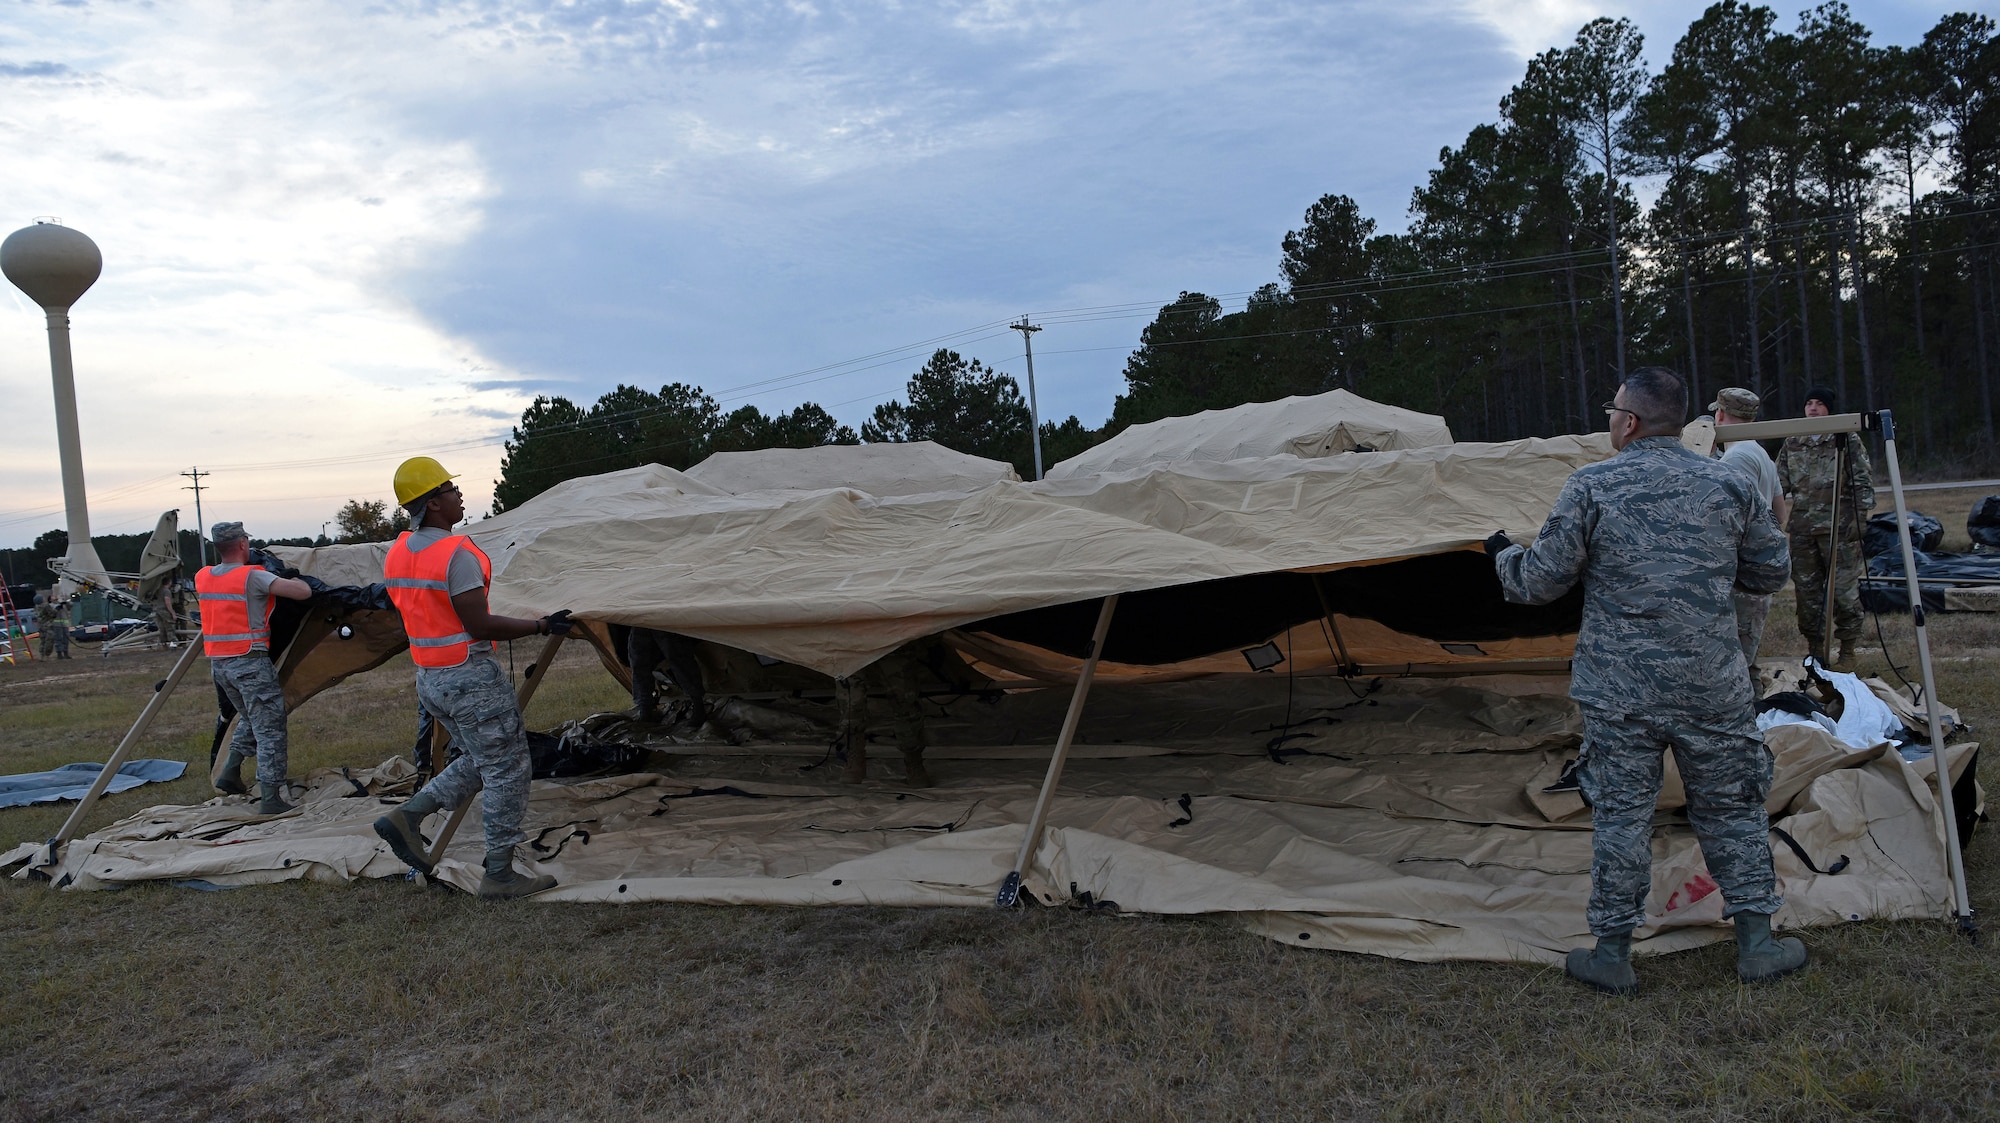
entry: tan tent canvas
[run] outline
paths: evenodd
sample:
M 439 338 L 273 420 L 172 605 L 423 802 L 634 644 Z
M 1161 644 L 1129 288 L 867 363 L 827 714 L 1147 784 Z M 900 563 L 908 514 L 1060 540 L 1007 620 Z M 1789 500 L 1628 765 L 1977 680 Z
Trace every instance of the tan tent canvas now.
M 956 490 L 881 496 L 823 481 L 859 477 L 869 451 L 825 452 L 814 479 L 773 469 L 741 494 L 657 465 L 567 482 L 507 514 L 466 528 L 495 559 L 495 607 L 522 615 L 569 607 L 593 625 L 642 624 L 782 661 L 797 675 L 847 675 L 913 639 L 937 635 L 993 688 L 929 700 L 937 789 L 909 790 L 880 775 L 858 788 L 821 779 L 830 705 L 806 692 L 732 701 L 739 736 L 649 739 L 663 770 L 578 783 L 537 783 L 524 859 L 562 879 L 549 901 L 983 905 L 1011 870 L 1045 903 L 1088 899 L 1148 913 L 1223 913 L 1284 942 L 1406 957 L 1555 960 L 1583 937 L 1589 815 L 1576 798 L 1546 791 L 1578 744 L 1575 708 L 1562 696 L 1576 606 L 1505 606 L 1478 543 L 1495 529 L 1532 535 L 1571 471 L 1611 453 L 1603 436 L 1411 448 L 1350 456 L 1188 460 L 1030 484 L 1001 478 Z M 1802 849 L 1778 854 L 1788 924 L 1942 914 L 1950 908 L 1942 812 L 1915 763 L 1883 743 L 1842 744 L 1820 729 L 1773 729 L 1775 818 Z M 1 857 L 76 890 L 170 877 L 230 886 L 301 878 L 395 877 L 403 871 L 366 827 L 381 798 L 410 791 L 409 765 L 394 759 L 375 769 L 313 777 L 302 815 L 263 822 L 238 801 L 148 810 L 57 852 L 31 845 Z M 1641 946 L 1666 951 L 1724 937 L 1719 902 L 1686 826 L 1668 817 L 1657 829 L 1653 904 Z M 346 640 L 320 620 L 282 658 L 295 700 L 396 653 L 404 642 L 394 613 L 354 613 Z M 379 580 L 383 545 L 283 551 L 302 570 L 343 585 Z M 1057 726 L 1076 717 L 1075 758 L 1047 804 L 1036 798 Z M 462 889 L 478 879 L 477 809 L 437 872 Z M 1077 682 L 1094 654 L 1103 684 L 1080 709 L 1068 690 L 1021 689 Z M 1100 602 L 1118 597 L 1101 652 L 1089 640 Z M 630 737 L 609 714 L 573 731 Z M 1251 671 L 1250 649 L 1283 656 L 1274 670 Z M 1973 745 L 1951 751 L 1953 775 L 1966 767 Z
M 1183 461 L 1221 461 L 1278 456 L 1316 458 L 1356 451 L 1388 451 L 1452 444 L 1451 432 L 1442 417 L 1378 403 L 1339 389 L 1327 393 L 1249 404 L 1135 425 L 1107 441 L 1048 469 L 1046 478 L 1061 479 Z
M 1113 633 L 1111 662 L 1156 667 L 1268 641 L 1288 624 L 1325 617 L 1348 622 L 1319 641 L 1329 663 L 1347 645 L 1347 663 L 1487 665 L 1560 656 L 1574 616 L 1503 605 L 1482 556 L 1472 550 L 1494 530 L 1533 534 L 1571 470 L 1610 454 L 1607 439 L 1597 435 L 1435 446 L 1361 456 L 1174 463 L 1150 469 L 1030 483 L 1002 480 L 955 492 L 875 497 L 850 488 L 766 489 L 732 496 L 658 464 L 566 482 L 503 515 L 464 528 L 494 560 L 493 605 L 500 612 L 528 615 L 566 608 L 589 620 L 670 630 L 830 675 L 848 675 L 906 642 L 1002 617 L 1022 626 L 1000 633 L 1056 659 L 1079 650 L 1088 636 L 1088 607 L 1042 625 L 1019 614 L 1088 604 L 1111 593 L 1146 594 L 1151 602 L 1128 611 L 1172 614 L 1183 632 L 1195 621 L 1219 621 L 1215 644 L 1200 651 L 1135 646 L 1133 624 Z M 379 581 L 386 544 L 272 550 L 300 570 L 337 585 Z M 356 640 L 316 643 L 323 667 L 287 685 L 298 698 L 391 654 L 400 638 L 366 628 Z M 1364 576 L 1310 577 L 1364 567 L 1384 567 Z M 1430 621 L 1423 628 L 1391 610 L 1400 606 Z M 1462 610 L 1463 634 L 1452 634 L 1454 605 Z M 870 448 L 848 446 L 840 453 L 863 458 Z M 286 656 L 296 668 L 313 649 Z
M 1012 464 L 960 453 L 930 441 L 865 445 L 833 445 L 807 449 L 773 449 L 714 453 L 687 471 L 686 477 L 730 495 L 767 490 L 820 490 L 842 486 L 874 496 L 898 496 L 948 491 L 966 491 L 995 482 L 1019 480 Z

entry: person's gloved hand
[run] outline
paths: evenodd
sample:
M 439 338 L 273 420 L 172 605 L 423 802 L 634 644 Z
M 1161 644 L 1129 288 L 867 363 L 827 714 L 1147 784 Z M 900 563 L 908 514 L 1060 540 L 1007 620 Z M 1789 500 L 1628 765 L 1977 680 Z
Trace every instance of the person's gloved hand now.
M 554 636 L 567 635 L 576 624 L 570 618 L 571 610 L 563 610 L 541 618 L 542 634 Z
M 1515 544 L 1504 531 L 1498 531 L 1487 538 L 1484 544 L 1485 551 L 1489 557 L 1497 557 L 1500 553 Z

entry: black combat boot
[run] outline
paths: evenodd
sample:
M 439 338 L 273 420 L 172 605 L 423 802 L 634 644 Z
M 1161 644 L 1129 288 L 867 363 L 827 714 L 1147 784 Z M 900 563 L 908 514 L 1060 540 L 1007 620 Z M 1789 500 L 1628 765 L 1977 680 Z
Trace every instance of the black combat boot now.
M 556 879 L 551 875 L 527 876 L 513 869 L 513 847 L 487 851 L 484 863 L 485 872 L 477 891 L 478 898 L 486 901 L 510 899 L 527 896 L 555 887 Z
M 1803 968 L 1807 961 L 1807 953 L 1802 941 L 1794 937 L 1774 938 L 1771 934 L 1771 919 L 1769 914 L 1742 912 L 1734 916 L 1738 953 L 1737 965 L 1740 982 L 1749 983 L 1768 982 Z
M 1578 948 L 1569 951 L 1566 962 L 1566 972 L 1569 976 L 1597 989 L 1613 995 L 1628 996 L 1635 994 L 1638 988 L 1636 975 L 1631 964 L 1631 934 L 1630 930 L 1623 933 L 1598 937 L 1595 949 Z
M 241 768 L 245 759 L 242 754 L 232 751 L 227 756 L 221 773 L 214 786 L 219 791 L 228 795 L 240 795 L 247 794 L 248 789 L 241 775 Z

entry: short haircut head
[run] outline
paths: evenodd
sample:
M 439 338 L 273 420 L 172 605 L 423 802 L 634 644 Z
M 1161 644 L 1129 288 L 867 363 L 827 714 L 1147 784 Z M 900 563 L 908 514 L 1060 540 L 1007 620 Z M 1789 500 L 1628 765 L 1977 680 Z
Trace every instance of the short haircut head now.
M 1627 406 L 1646 428 L 1677 428 L 1686 423 L 1689 399 L 1686 383 L 1674 372 L 1664 367 L 1652 366 L 1637 369 L 1629 373 L 1621 384 L 1626 396 Z

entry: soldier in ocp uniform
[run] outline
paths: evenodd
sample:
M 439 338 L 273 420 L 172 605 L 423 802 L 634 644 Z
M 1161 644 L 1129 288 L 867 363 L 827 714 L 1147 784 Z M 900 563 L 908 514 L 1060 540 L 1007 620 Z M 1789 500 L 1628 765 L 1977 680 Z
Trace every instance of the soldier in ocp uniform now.
M 1745 472 L 1685 449 L 1677 439 L 1689 405 L 1684 381 L 1660 367 L 1629 374 L 1607 409 L 1616 456 L 1573 472 L 1533 545 L 1517 547 L 1501 532 L 1486 543 L 1509 602 L 1549 604 L 1581 581 L 1586 599 L 1575 652 L 1571 693 L 1585 721 L 1585 746 L 1576 778 L 1593 811 L 1592 889 L 1586 917 L 1597 947 L 1572 950 L 1565 966 L 1571 977 L 1611 993 L 1630 994 L 1638 985 L 1630 960 L 1632 934 L 1643 922 L 1651 875 L 1652 820 L 1662 780 L 1664 750 L 1672 748 L 1687 795 L 1688 816 L 1737 930 L 1739 979 L 1769 980 L 1804 966 L 1806 952 L 1799 940 L 1772 938 L 1769 918 L 1780 908 L 1763 804 L 1772 780 L 1773 760 L 1755 726 L 1746 664 L 1734 625 L 1733 592 L 1770 593 L 1782 586 L 1788 567 L 1786 542 Z
M 1792 509 L 1788 524 L 1798 626 L 1815 660 L 1840 670 L 1853 670 L 1854 650 L 1864 619 L 1859 593 L 1859 578 L 1865 568 L 1860 547 L 1863 528 L 1875 503 L 1871 468 L 1865 448 L 1842 433 L 1787 437 L 1776 459 L 1781 488 Z M 1837 406 L 1836 392 L 1824 386 L 1810 389 L 1804 410 L 1807 417 L 1827 417 Z M 1829 661 L 1826 631 L 1826 596 L 1829 565 L 1834 566 L 1834 630 L 1839 646 L 1837 658 Z M 1839 528 L 1833 526 L 1836 450 L 1844 446 L 1844 471 L 1838 499 Z

